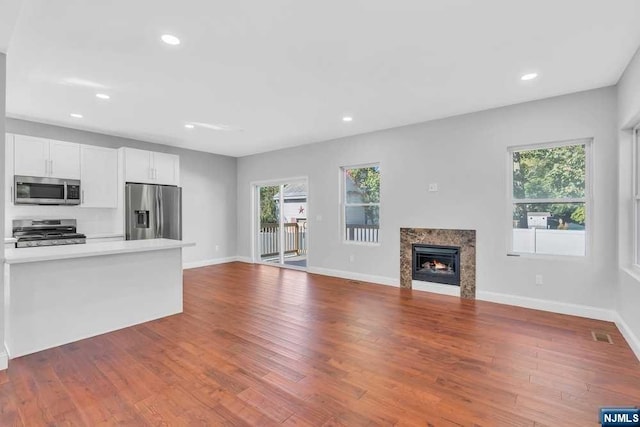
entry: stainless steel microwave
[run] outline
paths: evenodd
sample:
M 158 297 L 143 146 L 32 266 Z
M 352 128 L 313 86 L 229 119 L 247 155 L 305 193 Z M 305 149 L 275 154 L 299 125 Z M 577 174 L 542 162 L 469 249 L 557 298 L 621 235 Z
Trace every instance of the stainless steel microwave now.
M 51 205 L 80 205 L 80 180 L 39 177 L 35 177 L 14 175 L 14 204 Z

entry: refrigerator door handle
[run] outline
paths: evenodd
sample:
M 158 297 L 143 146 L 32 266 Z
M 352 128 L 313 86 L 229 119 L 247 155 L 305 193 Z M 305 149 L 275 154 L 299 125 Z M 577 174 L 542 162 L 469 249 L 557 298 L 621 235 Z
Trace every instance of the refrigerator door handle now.
M 164 236 L 164 208 L 163 204 L 164 204 L 162 188 L 161 186 L 158 190 L 159 198 L 159 215 L 160 219 L 159 224 L 159 237 L 163 238 Z
M 155 222 L 155 238 L 157 238 L 161 237 L 160 234 L 160 214 L 161 208 L 159 196 L 159 188 L 155 187 L 157 188 L 154 188 L 155 202 L 155 216 L 154 214 Z

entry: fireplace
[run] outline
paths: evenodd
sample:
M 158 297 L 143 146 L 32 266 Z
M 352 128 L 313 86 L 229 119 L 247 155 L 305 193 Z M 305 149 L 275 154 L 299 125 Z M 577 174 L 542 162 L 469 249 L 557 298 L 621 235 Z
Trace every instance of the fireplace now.
M 440 283 L 458 286 L 460 285 L 460 248 L 452 246 L 431 245 L 425 244 L 412 244 L 413 259 L 412 264 L 412 279 L 416 280 Z

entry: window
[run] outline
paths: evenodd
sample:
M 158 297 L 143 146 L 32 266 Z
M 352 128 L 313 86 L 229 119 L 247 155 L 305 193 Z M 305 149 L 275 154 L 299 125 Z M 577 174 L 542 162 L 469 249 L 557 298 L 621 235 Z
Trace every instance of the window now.
M 341 168 L 342 176 L 342 188 L 344 236 L 345 241 L 353 242 L 378 243 L 379 239 L 380 201 L 380 171 L 379 164 Z
M 586 252 L 586 235 L 589 210 L 589 198 L 588 173 L 590 161 L 590 140 L 583 140 L 544 145 L 510 148 L 509 153 L 511 167 L 510 176 L 510 189 L 511 199 L 509 208 L 512 213 L 511 236 L 511 252 L 518 253 L 584 256 Z

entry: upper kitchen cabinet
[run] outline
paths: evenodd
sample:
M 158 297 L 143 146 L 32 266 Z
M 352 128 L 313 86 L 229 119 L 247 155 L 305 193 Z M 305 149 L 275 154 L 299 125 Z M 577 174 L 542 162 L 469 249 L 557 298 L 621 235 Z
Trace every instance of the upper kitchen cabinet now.
M 170 154 L 154 152 L 129 148 L 123 148 L 125 182 L 130 182 L 154 184 L 169 185 L 179 185 L 179 156 Z
M 14 174 L 18 175 L 43 177 L 48 176 L 49 162 L 49 140 L 40 138 L 20 135 L 13 135 L 14 151 Z
M 80 179 L 80 144 L 52 140 L 50 143 L 50 161 L 49 176 L 59 178 Z
M 155 180 L 154 182 L 158 184 L 169 185 L 179 185 L 179 156 L 165 153 L 153 152 L 152 157 Z
M 80 149 L 81 155 L 81 206 L 89 208 L 117 208 L 118 204 L 118 154 L 116 149 L 85 145 L 81 145 Z
M 127 148 L 123 148 L 124 160 L 125 182 L 150 183 L 152 179 L 152 167 L 151 152 L 142 150 Z
M 80 144 L 51 140 L 21 135 L 13 135 L 14 149 L 14 174 L 18 175 L 44 177 L 49 177 L 73 179 L 80 179 Z

